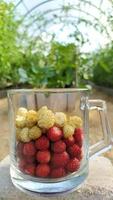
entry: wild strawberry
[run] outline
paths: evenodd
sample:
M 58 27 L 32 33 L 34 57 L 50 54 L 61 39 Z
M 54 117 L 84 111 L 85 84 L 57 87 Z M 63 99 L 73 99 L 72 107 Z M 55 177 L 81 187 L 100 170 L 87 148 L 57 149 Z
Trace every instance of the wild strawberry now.
M 53 178 L 58 178 L 62 177 L 66 175 L 65 169 L 61 167 L 60 168 L 52 169 L 50 173 L 50 177 Z
M 82 147 L 83 141 L 83 136 L 84 132 L 83 134 L 83 129 L 79 128 L 76 128 L 75 131 L 74 135 L 75 143 L 80 147 Z
M 72 146 L 75 142 L 74 137 L 72 135 L 71 137 L 64 139 L 64 141 L 67 146 L 67 147 Z
M 48 164 L 39 164 L 36 169 L 36 176 L 44 178 L 48 176 L 50 172 L 50 168 Z
M 62 153 L 54 153 L 52 156 L 51 162 L 54 167 L 63 167 L 67 164 L 69 160 L 69 156 L 67 152 L 65 151 Z
M 20 142 L 18 142 L 16 149 L 17 156 L 20 158 L 23 157 L 23 151 L 24 143 Z
M 35 147 L 34 142 L 27 142 L 29 143 L 25 143 L 23 149 L 23 154 L 26 156 L 34 156 L 36 152 L 36 148 Z
M 82 150 L 80 156 L 79 154 L 77 158 L 80 162 L 83 158 L 83 152 Z
M 66 168 L 69 172 L 73 172 L 77 171 L 80 167 L 80 163 L 78 159 L 74 158 L 72 159 L 70 159 L 70 160 L 66 166 Z
M 55 126 L 51 127 L 48 131 L 48 138 L 52 141 L 54 142 L 60 140 L 63 135 L 63 133 L 61 129 Z
M 34 176 L 35 174 L 36 168 L 35 164 L 30 164 L 26 166 L 24 172 L 29 175 Z
M 24 171 L 26 165 L 26 161 L 24 159 L 20 159 L 22 160 L 19 160 L 18 168 L 22 171 Z
M 36 140 L 35 145 L 36 149 L 41 150 L 45 150 L 49 148 L 49 141 L 47 137 L 45 136 L 41 136 L 40 138 Z
M 66 149 L 66 144 L 61 140 L 58 141 L 53 144 L 52 145 L 52 150 L 56 153 L 61 153 L 65 151 Z
M 38 162 L 43 163 L 48 163 L 50 160 L 50 152 L 47 150 L 43 151 L 38 151 L 36 155 L 36 158 Z
M 35 157 L 33 156 L 24 156 L 24 158 L 26 162 L 26 163 L 31 164 L 33 164 L 35 161 Z
M 81 148 L 75 144 L 74 145 L 68 148 L 67 150 L 71 157 L 74 158 L 74 157 L 79 158 L 82 152 Z

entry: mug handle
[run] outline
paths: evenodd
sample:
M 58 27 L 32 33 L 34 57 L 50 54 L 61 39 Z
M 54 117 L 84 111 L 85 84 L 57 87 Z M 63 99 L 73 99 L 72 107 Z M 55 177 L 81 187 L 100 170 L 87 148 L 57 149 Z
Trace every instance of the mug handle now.
M 95 145 L 90 146 L 89 151 L 89 157 L 91 158 L 93 157 L 101 154 L 112 148 L 112 141 L 113 143 L 112 138 L 111 129 L 109 123 L 108 117 L 107 110 L 106 102 L 102 100 L 98 99 L 91 99 L 93 100 L 88 100 L 89 104 L 89 113 L 91 109 L 92 110 L 97 110 L 98 113 L 99 111 L 99 113 L 101 124 L 102 129 L 103 133 L 103 139 L 94 144 Z

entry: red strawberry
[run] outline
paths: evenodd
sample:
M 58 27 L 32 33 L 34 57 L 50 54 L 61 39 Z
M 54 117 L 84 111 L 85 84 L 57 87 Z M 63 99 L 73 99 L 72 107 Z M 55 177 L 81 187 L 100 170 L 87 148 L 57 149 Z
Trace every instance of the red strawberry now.
M 81 148 L 75 144 L 74 145 L 68 148 L 67 150 L 71 157 L 74 158 L 74 157 L 79 158 L 82 152 Z
M 65 151 L 62 153 L 54 153 L 52 157 L 51 162 L 54 167 L 63 167 L 67 164 L 69 160 L 69 156 L 67 152 Z
M 49 148 L 49 141 L 47 137 L 46 136 L 42 136 L 38 139 L 37 139 L 35 143 L 36 149 L 43 150 L 45 150 Z
M 61 153 L 65 151 L 66 149 L 66 144 L 61 140 L 60 140 L 56 142 L 52 145 L 52 150 L 56 153 Z
M 51 158 L 50 153 L 47 149 L 46 151 L 38 151 L 36 155 L 36 158 L 38 162 L 43 163 L 48 163 L 50 160 L 50 156 Z
M 82 147 L 83 141 L 83 133 L 84 135 L 83 130 L 84 129 L 78 128 L 76 129 L 75 130 L 74 136 L 75 142 L 79 147 Z
M 35 174 L 36 168 L 35 164 L 30 164 L 26 166 L 24 172 L 29 175 L 34 176 Z
M 46 177 L 48 176 L 50 172 L 50 168 L 48 164 L 39 164 L 36 169 L 36 176 L 45 178 Z
M 58 178 L 62 177 L 66 175 L 65 169 L 61 167 L 60 168 L 52 169 L 50 173 L 50 176 L 53 178 Z
M 24 171 L 26 165 L 26 161 L 23 159 L 22 158 L 19 162 L 18 168 L 22 171 Z
M 52 141 L 54 142 L 60 140 L 63 135 L 63 133 L 61 129 L 55 126 L 51 127 L 48 131 L 48 138 Z
M 80 156 L 79 154 L 77 158 L 80 162 L 82 160 L 83 156 L 83 152 L 82 150 Z
M 35 147 L 34 142 L 27 142 L 29 143 L 25 143 L 23 149 L 23 154 L 26 156 L 34 156 L 36 152 L 36 148 Z
M 78 159 L 74 158 L 72 159 L 70 159 L 70 160 L 66 166 L 66 168 L 69 172 L 73 172 L 78 170 L 80 167 L 80 163 Z
M 72 146 L 75 142 L 74 137 L 72 136 L 66 139 L 64 139 L 65 144 L 66 142 L 67 147 Z
M 26 163 L 31 164 L 35 162 L 35 157 L 33 156 L 24 156 L 24 158 L 26 162 Z
M 20 142 L 19 141 L 16 148 L 17 156 L 21 158 L 23 155 L 23 151 L 24 143 Z

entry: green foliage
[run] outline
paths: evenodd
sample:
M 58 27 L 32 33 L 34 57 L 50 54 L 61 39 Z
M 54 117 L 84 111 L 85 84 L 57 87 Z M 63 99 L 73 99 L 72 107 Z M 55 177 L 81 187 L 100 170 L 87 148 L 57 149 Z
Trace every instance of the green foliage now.
M 97 51 L 93 56 L 92 59 L 93 63 L 92 61 L 93 69 L 93 78 L 92 80 L 98 85 L 109 87 L 113 87 L 113 43 L 110 44 L 112 45 L 107 45 L 106 47 L 102 49 Z
M 113 87 L 113 44 L 107 46 L 103 49 L 98 50 L 96 53 L 90 54 L 86 54 L 80 53 L 77 46 L 81 47 L 87 41 L 82 34 L 77 25 L 85 24 L 87 26 L 93 26 L 94 28 L 102 33 L 104 28 L 106 32 L 106 27 L 100 25 L 96 19 L 93 21 L 84 18 L 76 19 L 76 23 L 73 19 L 67 20 L 70 10 L 77 10 L 71 4 L 61 7 L 61 12 L 65 17 L 64 19 L 62 14 L 62 16 L 53 15 L 54 19 L 53 23 L 60 23 L 64 26 L 73 25 L 75 28 L 69 37 L 72 38 L 73 43 L 59 43 L 54 35 L 50 42 L 45 42 L 41 37 L 41 29 L 46 31 L 47 26 L 49 22 L 45 12 L 45 16 L 41 13 L 36 14 L 35 12 L 33 16 L 29 15 L 28 22 L 29 24 L 26 25 L 26 30 L 21 33 L 19 31 L 20 26 L 20 22 L 15 15 L 14 7 L 13 3 L 6 3 L 5 0 L 1 0 L 0 3 L 0 88 L 7 87 L 9 84 L 14 86 L 20 84 L 26 84 L 32 87 L 47 87 L 52 88 L 67 87 L 71 87 L 75 86 L 77 81 L 76 79 L 77 75 L 80 77 L 79 85 L 83 85 L 85 80 L 93 80 L 96 84 L 111 87 Z M 29 37 L 29 33 L 28 28 L 32 26 L 32 23 L 37 23 L 40 35 Z
M 64 45 L 57 42 L 52 42 L 51 47 L 51 49 L 47 58 L 48 62 L 48 65 L 53 66 L 55 66 L 58 70 L 68 68 L 68 67 L 73 68 L 75 69 L 77 64 L 78 55 L 77 54 L 77 49 L 75 45 L 73 43 L 69 44 L 64 44 Z
M 93 74 L 93 70 L 92 55 L 89 53 L 85 53 L 81 55 L 80 58 L 80 62 L 78 70 L 79 82 L 80 85 L 86 82 L 91 79 L 92 79 Z
M 77 48 L 74 43 L 67 44 L 63 44 L 56 42 L 52 42 L 51 44 L 51 48 L 49 53 L 47 57 L 47 65 L 54 68 L 55 73 L 55 77 L 56 83 L 54 82 L 53 86 L 60 87 L 70 87 L 74 85 L 75 85 L 76 79 L 76 69 L 78 65 L 78 63 L 79 57 Z
M 24 37 L 22 40 L 22 36 L 19 32 L 19 25 L 20 21 L 16 20 L 14 12 L 14 5 L 11 3 L 6 3 L 2 0 L 0 3 L 0 78 L 0 88 L 6 87 L 10 85 L 27 84 L 34 87 L 71 87 L 75 85 L 76 79 L 76 70 L 78 63 L 79 57 L 77 47 L 73 44 L 64 44 L 56 42 L 52 39 L 48 45 L 43 41 L 41 37 L 37 37 L 37 40 L 35 37 L 30 39 L 26 33 L 24 33 Z
M 77 50 L 76 46 L 73 44 L 63 44 L 56 42 L 51 41 L 49 51 L 45 53 L 46 49 L 45 49 L 40 52 L 40 49 L 37 50 L 37 52 L 33 53 L 29 51 L 28 50 L 24 56 L 23 69 L 23 71 L 22 68 L 21 70 L 22 73 L 20 73 L 21 79 L 26 80 L 26 82 L 32 86 L 37 87 L 50 87 L 48 88 L 57 87 L 71 87 L 75 85 L 76 79 L 76 71 L 78 59 Z M 22 75 L 23 76 L 24 73 L 24 77 L 23 79 Z
M 19 63 L 20 61 L 20 55 L 17 43 L 17 37 L 18 33 L 17 30 L 18 26 L 18 22 L 15 20 L 14 13 L 13 11 L 14 7 L 12 3 L 5 3 L 4 1 L 0 1 L 0 87 L 6 86 L 12 82 L 17 82 L 18 79 L 17 70 L 15 67 L 12 68 L 12 64 L 14 65 L 14 63 Z

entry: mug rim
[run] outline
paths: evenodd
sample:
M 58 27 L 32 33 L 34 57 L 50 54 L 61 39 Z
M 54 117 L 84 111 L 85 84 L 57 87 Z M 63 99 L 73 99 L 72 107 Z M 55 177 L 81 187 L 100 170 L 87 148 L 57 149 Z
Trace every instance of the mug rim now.
M 42 89 L 38 89 L 34 88 L 36 89 L 11 89 L 7 90 L 7 94 L 10 95 L 12 95 L 18 93 L 33 93 L 31 92 L 38 93 L 42 93 L 46 92 L 51 93 L 66 93 L 81 92 L 85 92 L 86 90 L 86 92 L 90 90 L 87 88 L 52 88 Z

